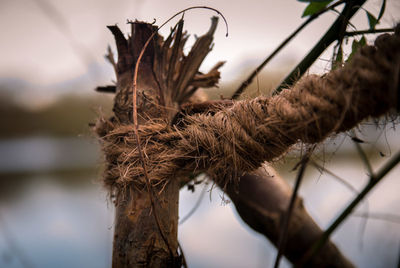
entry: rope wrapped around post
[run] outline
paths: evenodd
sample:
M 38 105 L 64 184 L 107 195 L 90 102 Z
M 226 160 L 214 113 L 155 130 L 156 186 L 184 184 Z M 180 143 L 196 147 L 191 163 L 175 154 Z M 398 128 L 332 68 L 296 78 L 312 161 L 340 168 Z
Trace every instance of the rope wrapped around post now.
M 298 142 L 313 144 L 320 142 L 330 135 L 351 129 L 368 117 L 378 117 L 398 108 L 400 89 L 400 26 L 397 27 L 394 35 L 385 34 L 378 37 L 373 46 L 365 46 L 343 67 L 330 72 L 322 76 L 310 75 L 303 78 L 293 88 L 283 90 L 280 94 L 269 98 L 261 97 L 249 100 L 235 101 L 226 106 L 196 114 L 183 116 L 175 125 L 170 125 L 167 120 L 148 121 L 138 127 L 144 155 L 149 169 L 148 174 L 152 184 L 167 183 L 166 179 L 187 173 L 205 171 L 222 186 L 246 172 L 257 169 L 264 161 L 272 161 L 288 151 L 292 145 Z M 96 130 L 101 139 L 102 148 L 108 160 L 104 178 L 105 184 L 112 189 L 118 189 L 130 184 L 140 187 L 144 186 L 143 170 L 139 159 L 133 125 L 100 118 L 96 126 Z

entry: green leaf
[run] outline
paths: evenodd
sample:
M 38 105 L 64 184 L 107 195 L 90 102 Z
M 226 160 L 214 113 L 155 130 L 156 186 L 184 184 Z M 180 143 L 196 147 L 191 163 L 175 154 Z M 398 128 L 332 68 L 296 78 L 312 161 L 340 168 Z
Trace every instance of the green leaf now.
M 386 0 L 383 0 L 382 3 L 381 7 L 377 20 L 377 24 L 378 24 L 384 13 L 386 8 Z
M 307 3 L 316 2 L 331 2 L 334 0 L 328 0 L 330 1 L 324 0 L 298 0 L 296 1 L 303 2 L 309 2 Z
M 337 68 L 342 66 L 343 62 L 343 51 L 341 46 L 339 46 L 337 53 L 336 58 L 333 63 L 332 66 L 332 68 L 333 70 Z
M 368 18 L 369 26 L 371 30 L 375 29 L 375 27 L 378 21 L 377 20 L 370 12 L 366 11 L 367 16 Z
M 359 42 L 359 48 L 360 48 L 366 45 L 366 39 L 364 35 L 362 35 L 362 37 Z
M 320 1 L 316 2 L 309 2 L 311 3 L 307 6 L 302 15 L 302 17 L 306 17 L 307 16 L 312 15 L 318 12 L 327 6 L 331 1 Z
M 346 62 L 350 61 L 356 52 L 362 47 L 366 45 L 366 40 L 364 34 L 361 39 L 358 41 L 355 39 L 353 40 L 352 45 L 352 51 L 348 58 L 347 58 Z

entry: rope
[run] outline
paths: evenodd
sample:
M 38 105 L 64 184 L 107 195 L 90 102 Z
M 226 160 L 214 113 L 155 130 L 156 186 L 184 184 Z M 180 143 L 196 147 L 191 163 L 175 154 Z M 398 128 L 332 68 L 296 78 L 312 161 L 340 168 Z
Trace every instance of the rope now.
M 400 27 L 398 26 L 394 35 L 384 34 L 377 38 L 374 46 L 364 46 L 343 68 L 332 71 L 323 76 L 311 75 L 305 77 L 290 89 L 285 89 L 278 95 L 269 98 L 265 97 L 233 102 L 232 106 L 222 108 L 214 113 L 206 112 L 182 117 L 178 125 L 170 125 L 164 120 L 151 121 L 139 126 L 139 132 L 143 154 L 146 160 L 150 182 L 154 185 L 162 183 L 167 183 L 169 179 L 192 172 L 205 171 L 222 185 L 234 180 L 244 173 L 260 167 L 263 162 L 276 159 L 289 150 L 292 145 L 298 142 L 313 144 L 321 142 L 328 136 L 351 129 L 368 117 L 378 117 L 389 112 L 399 104 L 400 81 Z M 95 128 L 101 141 L 107 164 L 103 182 L 112 189 L 123 187 L 131 183 L 139 186 L 145 184 L 134 132 L 134 126 L 100 118 Z

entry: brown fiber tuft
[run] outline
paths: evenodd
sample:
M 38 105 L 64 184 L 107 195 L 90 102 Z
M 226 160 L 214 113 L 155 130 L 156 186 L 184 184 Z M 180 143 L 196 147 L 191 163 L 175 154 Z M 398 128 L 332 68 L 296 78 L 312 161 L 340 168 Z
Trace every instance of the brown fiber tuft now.
M 377 38 L 374 46 L 366 46 L 359 51 L 348 64 L 323 76 L 309 75 L 300 80 L 293 88 L 284 90 L 280 94 L 270 98 L 260 97 L 250 100 L 232 102 L 228 107 L 223 107 L 214 113 L 201 113 L 183 116 L 177 125 L 169 125 L 167 120 L 147 121 L 139 126 L 139 132 L 150 181 L 153 185 L 165 182 L 166 178 L 172 178 L 198 171 L 205 171 L 222 186 L 246 172 L 256 169 L 265 161 L 271 161 L 282 155 L 294 144 L 300 141 L 311 144 L 320 142 L 330 135 L 351 129 L 367 117 L 378 117 L 396 108 L 399 99 L 400 33 L 393 35 L 386 34 Z M 99 119 L 96 129 L 101 140 L 104 153 L 107 159 L 107 165 L 104 180 L 105 184 L 112 188 L 120 188 L 132 183 L 138 187 L 144 185 L 143 170 L 139 159 L 133 124 L 121 124 L 116 120 Z

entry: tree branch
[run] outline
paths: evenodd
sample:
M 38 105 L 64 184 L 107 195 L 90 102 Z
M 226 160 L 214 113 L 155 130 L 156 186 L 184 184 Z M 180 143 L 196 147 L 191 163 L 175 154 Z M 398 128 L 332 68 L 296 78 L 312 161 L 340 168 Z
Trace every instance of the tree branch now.
M 276 246 L 278 245 L 280 231 L 285 214 L 289 205 L 292 194 L 292 190 L 288 184 L 278 175 L 274 169 L 266 165 L 253 172 L 241 176 L 238 184 L 230 183 L 224 188 L 226 192 L 234 204 L 241 218 L 254 230 L 262 234 L 267 238 Z M 287 235 L 287 245 L 283 252 L 286 258 L 293 263 L 298 262 L 305 253 L 307 248 L 311 246 L 315 240 L 319 238 L 323 232 L 313 220 L 303 206 L 301 198 L 297 197 L 295 200 L 292 213 L 292 219 L 289 224 Z M 313 258 L 310 263 L 310 267 L 340 267 L 342 268 L 354 266 L 340 252 L 332 242 L 328 241 L 324 246 L 318 255 Z
M 243 92 L 252 82 L 253 80 L 257 75 L 269 62 L 273 58 L 278 54 L 280 50 L 286 46 L 298 33 L 310 23 L 320 16 L 322 14 L 329 10 L 333 9 L 337 6 L 345 2 L 346 1 L 342 0 L 331 5 L 312 15 L 304 22 L 290 35 L 263 61 L 249 76 L 239 87 L 234 93 L 231 98 L 232 99 L 237 99 Z
M 312 246 L 307 252 L 302 259 L 298 264 L 299 266 L 308 265 L 310 260 L 319 253 L 321 249 L 328 240 L 330 236 L 345 219 L 351 214 L 353 210 L 364 198 L 384 177 L 388 173 L 400 162 L 400 150 L 396 155 L 391 158 L 375 175 L 371 174 L 370 179 L 368 183 L 364 188 L 354 199 L 342 212 L 323 234 Z
M 275 90 L 275 95 L 281 91 L 286 87 L 289 87 L 295 83 L 307 70 L 316 60 L 329 45 L 333 42 L 338 39 L 338 35 L 341 31 L 341 29 L 346 28 L 348 22 L 351 18 L 366 1 L 367 0 L 356 0 L 352 1 L 347 1 L 345 6 L 343 10 L 339 16 L 325 34 L 313 48 L 305 57 L 292 71 Z
M 389 32 L 393 32 L 396 30 L 393 28 L 384 28 L 382 29 L 371 29 L 367 30 L 357 31 L 346 32 L 345 35 L 345 36 L 349 37 L 358 35 L 369 34 L 385 33 Z

